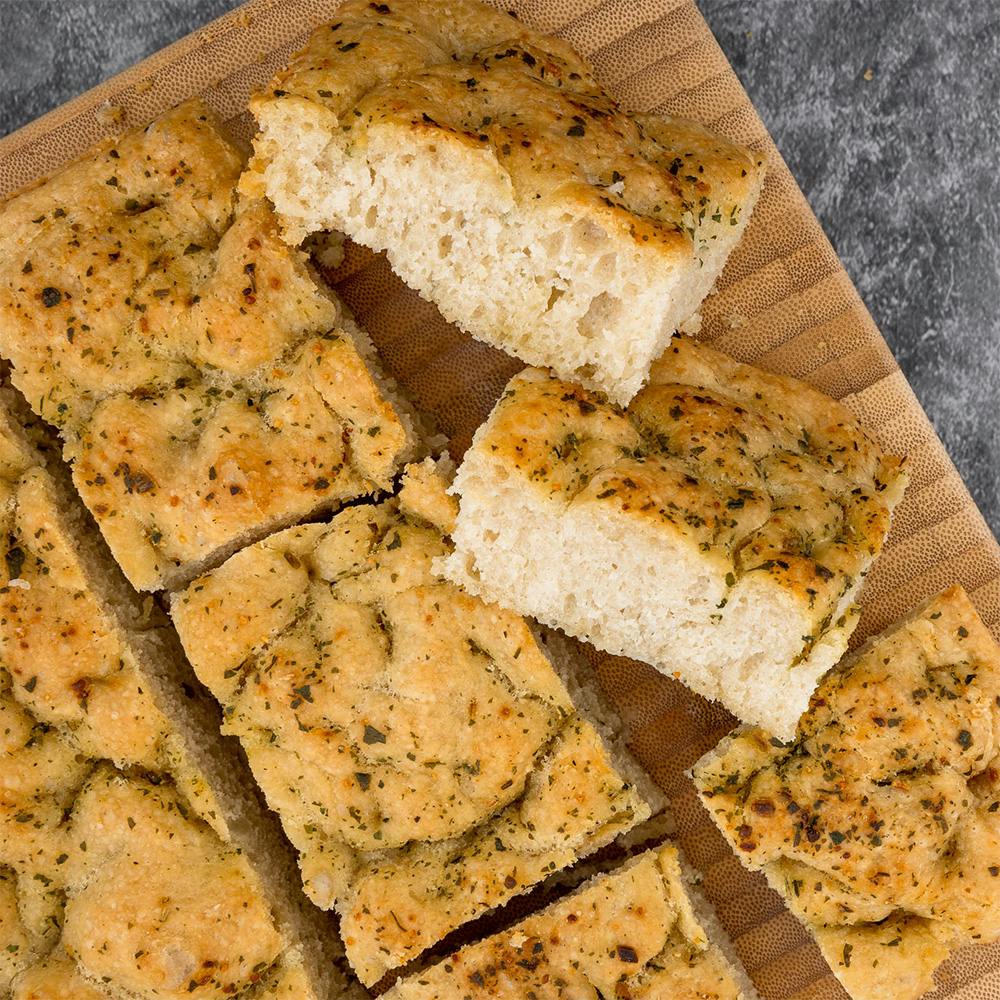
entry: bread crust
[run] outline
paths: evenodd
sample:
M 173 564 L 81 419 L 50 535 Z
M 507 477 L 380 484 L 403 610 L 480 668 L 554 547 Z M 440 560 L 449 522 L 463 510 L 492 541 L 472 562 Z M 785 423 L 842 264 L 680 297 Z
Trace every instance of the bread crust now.
M 700 198 L 712 195 L 728 216 L 714 224 L 729 226 L 756 182 L 759 163 L 748 151 L 689 121 L 625 113 L 600 87 L 587 64 L 564 41 L 541 33 L 476 0 L 402 0 L 382 6 L 351 0 L 339 8 L 335 23 L 316 29 L 305 46 L 252 103 L 255 113 L 269 102 L 296 96 L 328 110 L 362 142 L 366 127 L 389 122 L 408 132 L 456 145 L 478 157 L 487 149 L 504 168 L 519 200 L 557 199 L 576 217 L 589 216 L 624 240 L 655 249 L 668 261 L 686 260 L 695 252 Z M 699 238 L 705 243 L 713 220 Z
M 953 947 L 972 940 L 986 942 L 1000 938 L 1000 783 L 1000 747 L 1000 650 L 962 588 L 958 585 L 941 593 L 867 645 L 822 681 L 792 743 L 782 744 L 756 728 L 737 731 L 695 765 L 692 773 L 702 800 L 745 866 L 761 870 L 815 937 L 832 969 L 854 1000 L 913 1000 L 932 988 L 934 971 Z
M 585 380 L 624 402 L 639 388 L 650 362 L 674 328 L 697 309 L 751 211 L 764 175 L 761 160 L 749 151 L 693 123 L 624 112 L 599 86 L 585 62 L 563 41 L 540 33 L 475 0 L 404 0 L 380 5 L 351 0 L 338 10 L 335 23 L 316 29 L 304 48 L 250 105 L 261 127 L 247 190 L 264 190 L 275 203 L 293 242 L 317 228 L 336 228 L 377 249 L 387 249 L 398 272 L 467 331 L 527 360 Z M 499 215 L 491 220 L 427 189 L 407 193 L 396 176 L 367 211 L 339 204 L 334 187 L 352 184 L 350 164 L 365 161 L 372 174 L 396 169 L 379 151 L 393 149 L 464 178 Z M 461 252 L 484 253 L 494 225 L 512 232 L 538 222 L 547 235 L 528 239 L 524 253 L 539 261 L 538 270 L 510 276 L 506 301 L 449 286 L 462 227 L 482 225 L 484 238 Z M 387 200 L 413 197 L 422 207 L 406 224 L 422 228 L 429 244 L 441 240 L 439 260 L 422 261 L 377 227 L 378 212 L 398 209 Z M 641 334 L 615 281 L 631 269 L 658 286 L 678 276 L 690 289 L 666 291 L 652 309 Z M 616 371 L 616 362 L 584 344 L 587 328 L 605 323 L 620 334 L 619 366 L 638 339 L 648 340 L 647 348 Z M 315 136 L 313 161 L 290 141 L 307 133 Z M 564 261 L 556 248 L 563 236 L 573 242 L 574 252 Z M 455 232 L 438 226 L 430 215 L 456 218 Z M 584 284 L 593 286 L 577 306 L 574 298 Z M 542 261 L 552 259 L 550 289 Z
M 245 159 L 204 105 L 194 101 L 166 114 L 148 127 L 95 147 L 84 158 L 0 207 L 0 352 L 13 362 L 13 379 L 38 413 L 60 429 L 77 486 L 127 575 L 142 590 L 176 585 L 244 540 L 386 486 L 415 442 L 405 420 L 369 365 L 370 347 L 335 297 L 316 282 L 304 256 L 281 241 L 273 215 L 264 202 L 236 202 L 234 188 Z
M 601 505 L 630 521 L 681 536 L 724 574 L 761 573 L 815 611 L 816 640 L 844 594 L 867 566 L 887 534 L 890 509 L 885 495 L 898 496 L 900 460 L 883 454 L 846 408 L 799 381 L 743 365 L 709 347 L 678 336 L 651 369 L 649 384 L 624 411 L 557 379 L 531 371 L 514 376 L 477 446 L 534 490 L 564 502 Z
M 386 994 L 387 1000 L 442 1000 L 467 994 L 509 1000 L 532 996 L 553 996 L 552 983 L 558 982 L 563 995 L 646 998 L 689 997 L 704 1000 L 743 1000 L 744 996 L 722 952 L 710 941 L 698 921 L 683 880 L 676 848 L 665 846 L 644 853 L 613 872 L 598 876 L 568 897 L 523 920 L 503 932 L 463 948 L 432 967 L 401 980 Z
M 455 514 L 443 480 L 430 462 L 408 469 L 399 498 L 344 510 L 329 522 L 289 529 L 245 550 L 174 597 L 170 611 L 198 675 L 222 703 L 226 731 L 240 736 L 258 781 L 298 851 L 306 892 L 320 907 L 337 909 L 349 958 L 363 982 L 370 985 L 467 921 L 490 910 L 645 819 L 651 811 L 634 785 L 621 775 L 595 728 L 581 717 L 524 620 L 463 593 L 432 574 L 431 561 L 448 550 L 443 532 Z

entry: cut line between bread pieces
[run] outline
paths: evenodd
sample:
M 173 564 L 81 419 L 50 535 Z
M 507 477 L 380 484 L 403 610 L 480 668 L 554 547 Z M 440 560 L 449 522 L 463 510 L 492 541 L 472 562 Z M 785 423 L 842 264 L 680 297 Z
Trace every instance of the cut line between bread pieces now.
M 117 1000 L 182 996 L 326 1000 L 349 995 L 342 954 L 331 928 L 297 890 L 289 849 L 253 791 L 246 767 L 219 734 L 216 708 L 197 685 L 166 617 L 132 590 L 118 570 L 57 460 L 58 445 L 47 439 L 21 398 L 9 387 L 0 388 L 0 508 L 5 546 L 0 579 L 0 713 L 3 717 L 3 752 L 0 756 L 0 996 L 21 1000 Z

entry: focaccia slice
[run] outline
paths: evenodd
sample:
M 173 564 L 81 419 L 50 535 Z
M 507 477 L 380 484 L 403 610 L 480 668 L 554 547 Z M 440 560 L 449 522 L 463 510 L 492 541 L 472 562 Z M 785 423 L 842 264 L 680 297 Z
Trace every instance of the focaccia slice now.
M 888 532 L 890 515 L 906 484 L 901 460 L 883 452 L 846 408 L 799 381 L 745 365 L 688 338 L 677 337 L 653 367 L 648 385 L 625 410 L 544 370 L 528 369 L 513 378 L 485 424 L 479 429 L 454 482 L 460 505 L 452 555 L 442 562 L 445 575 L 476 594 L 580 637 L 609 652 L 644 660 L 708 698 L 719 700 L 741 719 L 762 725 L 780 737 L 790 737 L 818 679 L 839 659 L 855 626 L 857 593 Z
M 278 210 L 292 243 L 317 230 L 336 229 L 387 255 L 397 273 L 467 332 L 531 363 L 550 367 L 626 403 L 638 390 L 673 331 L 696 312 L 743 232 L 763 182 L 761 157 L 692 122 L 625 112 L 596 82 L 588 65 L 563 41 L 543 34 L 478 0 L 348 0 L 250 105 L 260 127 L 248 190 L 264 190 Z
M 828 675 L 817 690 L 792 742 L 784 744 L 758 729 L 736 731 L 694 767 L 694 778 L 703 801 L 742 862 L 761 871 L 813 934 L 832 969 L 854 1000 L 914 1000 L 933 987 L 934 971 L 954 947 L 971 941 L 990 942 L 1000 937 L 1000 650 L 961 587 L 952 587 L 888 630 Z

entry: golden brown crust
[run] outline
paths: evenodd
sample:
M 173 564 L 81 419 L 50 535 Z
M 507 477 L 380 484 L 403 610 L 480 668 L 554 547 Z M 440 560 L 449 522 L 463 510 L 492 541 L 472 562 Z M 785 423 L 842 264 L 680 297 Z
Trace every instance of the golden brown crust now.
M 592 996 L 682 1000 L 737 1000 L 742 995 L 722 954 L 706 938 L 691 909 L 674 848 L 666 847 L 646 853 L 620 870 L 599 877 L 568 898 L 494 936 L 461 949 L 433 967 L 401 981 L 385 995 L 388 1000 L 443 1000 L 468 995 L 514 1000 L 532 997 Z
M 19 693 L 19 701 L 39 723 L 71 729 L 75 744 L 89 757 L 106 757 L 125 765 L 156 768 L 164 762 L 168 723 L 144 690 L 131 650 L 127 649 L 88 585 L 57 511 L 58 498 L 46 471 L 37 467 L 27 470 L 16 485 L 6 551 L 6 566 L 0 574 L 4 587 L 0 600 L 4 626 L 0 630 L 0 657 Z M 17 571 L 12 584 L 10 572 Z
M 242 552 L 174 598 L 171 612 L 197 672 L 224 705 L 225 728 L 242 739 L 256 776 L 298 850 L 307 892 L 318 904 L 339 910 L 349 957 L 363 980 L 371 984 L 463 922 L 497 905 L 642 819 L 649 813 L 636 790 L 616 770 L 596 731 L 581 719 L 524 620 L 478 600 L 435 578 L 430 563 L 449 549 L 436 520 L 453 518 L 453 506 L 432 466 L 409 467 L 401 499 L 346 509 L 328 523 L 286 530 Z
M 149 607 L 107 605 L 117 584 L 104 579 L 98 592 L 91 581 L 94 565 L 84 554 L 86 523 L 67 486 L 33 443 L 36 429 L 19 425 L 28 408 L 7 388 L 0 389 L 0 523 L 5 544 L 0 572 L 0 909 L 0 992 L 12 983 L 17 997 L 183 997 L 195 981 L 200 995 L 221 998 L 239 995 L 285 966 L 284 945 L 254 871 L 233 845 L 213 792 L 171 722 L 154 700 L 136 641 L 155 643 L 167 624 Z M 124 778 L 107 761 L 147 778 Z
M 139 307 L 155 296 L 166 276 L 210 270 L 211 252 L 231 222 L 234 209 L 233 189 L 244 158 L 220 132 L 218 120 L 198 101 L 169 113 L 148 128 L 102 144 L 59 173 L 8 201 L 2 208 L 0 307 L 4 320 L 5 344 L 17 369 L 16 383 L 43 416 L 60 426 L 76 424 L 111 387 L 133 388 L 163 376 L 163 359 L 150 351 L 160 337 L 172 334 L 162 323 L 140 325 L 146 314 Z M 169 318 L 168 306 L 158 316 Z
M 402 479 L 399 495 L 400 507 L 404 515 L 434 525 L 444 534 L 449 535 L 454 528 L 458 510 L 458 501 L 441 487 L 450 485 L 454 474 L 454 466 L 446 455 L 437 461 L 429 458 L 418 464 L 409 464 Z
M 762 164 L 746 150 L 691 123 L 624 113 L 596 82 L 588 66 L 563 41 L 540 33 L 475 0 L 399 0 L 382 4 L 351 0 L 337 10 L 335 22 L 315 30 L 305 47 L 252 104 L 255 108 L 274 100 L 306 100 L 326 110 L 363 145 L 365 129 L 389 123 L 422 138 L 463 147 L 478 158 L 489 153 L 509 177 L 515 196 L 524 204 L 556 203 L 594 220 L 626 241 L 660 247 L 666 257 L 687 259 L 708 249 L 724 228 L 737 224 L 743 206 L 758 183 Z
M 197 990 L 201 996 L 221 998 L 232 996 L 258 982 L 280 955 L 283 944 L 248 863 L 236 850 L 220 841 L 208 827 L 194 820 L 184 802 L 168 787 L 125 778 L 106 768 L 98 770 L 77 798 L 68 832 L 68 893 L 62 944 L 91 980 L 113 982 L 117 990 L 181 999 Z
M 650 532 L 682 540 L 732 588 L 749 573 L 766 574 L 774 586 L 796 596 L 816 627 L 804 639 L 806 651 L 821 638 L 843 596 L 857 584 L 880 549 L 888 529 L 889 515 L 905 484 L 901 460 L 884 454 L 844 407 L 801 382 L 744 365 L 688 338 L 677 336 L 651 370 L 649 383 L 624 410 L 585 390 L 533 368 L 513 378 L 475 444 L 477 454 L 498 465 L 544 497 L 567 505 L 588 505 Z
M 301 254 L 281 241 L 272 213 L 262 201 L 235 205 L 234 187 L 244 160 L 205 107 L 196 101 L 169 113 L 147 128 L 100 147 L 47 182 L 18 196 L 0 210 L 0 314 L 16 383 L 39 414 L 60 427 L 77 485 L 130 579 L 143 589 L 157 589 L 239 539 L 388 485 L 410 440 L 402 422 L 369 371 L 354 340 L 356 331 L 333 296 L 317 285 Z
M 697 765 L 694 774 L 703 801 L 746 865 L 764 870 L 798 916 L 813 930 L 832 968 L 855 998 L 912 998 L 930 988 L 934 970 L 955 943 L 1000 938 L 1000 746 L 1000 651 L 961 587 L 952 587 L 879 638 L 823 680 L 792 744 L 782 745 L 759 730 L 740 731 Z
M 0 572 L 0 649 L 4 692 L 11 713 L 30 721 L 25 724 L 60 733 L 56 742 L 68 741 L 71 751 L 87 759 L 109 759 L 120 767 L 162 771 L 178 768 L 176 741 L 171 738 L 171 724 L 154 702 L 138 664 L 136 649 L 127 641 L 117 620 L 93 587 L 74 532 L 87 523 L 75 515 L 67 489 L 46 466 L 44 456 L 32 446 L 31 431 L 18 426 L 18 418 L 26 415 L 26 408 L 8 388 L 0 389 L 0 434 L 3 456 L 0 460 L 0 517 L 5 547 Z M 150 603 L 129 610 L 133 630 L 153 636 L 167 624 Z M 205 801 L 195 805 L 206 817 L 217 823 L 214 800 L 205 788 Z M 186 774 L 183 779 L 193 786 L 198 779 Z M 69 781 L 76 768 L 68 768 L 66 776 Z

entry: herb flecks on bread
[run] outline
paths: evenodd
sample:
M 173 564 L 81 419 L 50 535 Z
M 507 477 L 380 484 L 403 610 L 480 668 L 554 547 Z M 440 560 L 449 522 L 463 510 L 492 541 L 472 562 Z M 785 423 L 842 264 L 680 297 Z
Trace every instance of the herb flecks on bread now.
M 592 725 L 580 715 L 525 620 L 474 598 L 434 576 L 431 562 L 449 551 L 445 531 L 455 514 L 444 480 L 429 462 L 408 468 L 400 496 L 376 505 L 356 505 L 323 523 L 288 529 L 246 549 L 175 597 L 171 613 L 199 676 L 223 704 L 226 731 L 240 736 L 258 781 L 298 850 L 307 894 L 320 905 L 338 910 L 349 958 L 364 983 L 374 983 L 461 924 L 492 909 L 647 818 L 651 810 Z
M 598 876 L 569 896 L 492 937 L 464 947 L 432 967 L 399 981 L 385 996 L 387 1000 L 444 1000 L 471 995 L 498 1000 L 522 1000 L 527 997 L 571 996 L 627 997 L 642 1000 L 671 997 L 710 1000 L 751 1000 L 738 984 L 743 974 L 733 968 L 700 923 L 683 877 L 676 848 L 666 846 L 647 852 L 611 873 Z
M 147 127 L 96 147 L 80 160 L 0 207 L 0 317 L 4 330 L 2 352 L 13 364 L 13 379 L 37 413 L 59 428 L 81 494 L 130 580 L 143 590 L 174 586 L 243 542 L 350 499 L 387 487 L 414 444 L 405 413 L 379 379 L 370 345 L 333 295 L 316 282 L 304 255 L 281 241 L 273 214 L 264 201 L 236 200 L 235 186 L 245 160 L 211 112 L 195 101 L 170 112 Z
M 260 127 L 247 190 L 267 191 L 294 243 L 316 230 L 336 229 L 377 250 L 386 250 L 395 270 L 461 328 L 533 364 L 545 365 L 627 402 L 641 386 L 653 361 L 675 329 L 697 311 L 745 227 L 762 182 L 762 163 L 751 152 L 691 122 L 626 113 L 600 88 L 589 67 L 564 43 L 475 0 L 398 0 L 383 4 L 348 0 L 250 105 Z
M 0 755 L 0 994 L 21 1000 L 155 998 L 260 996 L 324 998 L 343 986 L 331 937 L 322 943 L 316 918 L 286 882 L 289 859 L 230 747 L 222 746 L 210 701 L 198 693 L 169 623 L 149 599 L 135 594 L 115 567 L 47 441 L 23 400 L 7 387 L 0 388 L 0 527 L 4 544 L 0 566 L 0 709 L 3 737 Z
M 954 946 L 973 941 L 990 942 L 1000 937 L 1000 746 L 1000 651 L 963 590 L 954 586 L 885 633 L 823 679 L 793 741 L 785 745 L 757 729 L 738 731 L 695 765 L 694 778 L 706 807 L 745 865 L 761 870 L 814 935 L 835 974 L 855 1000 L 914 1000 L 933 987 L 933 972 Z
M 869 440 L 847 409 L 801 382 L 743 365 L 703 345 L 678 336 L 653 366 L 648 384 L 625 410 L 546 371 L 531 368 L 513 378 L 465 457 L 454 484 L 460 503 L 453 554 L 442 563 L 446 576 L 484 597 L 590 641 L 605 650 L 647 661 L 744 718 L 790 737 L 817 679 L 838 660 L 855 625 L 854 598 L 888 531 L 890 513 L 903 490 L 901 463 Z

